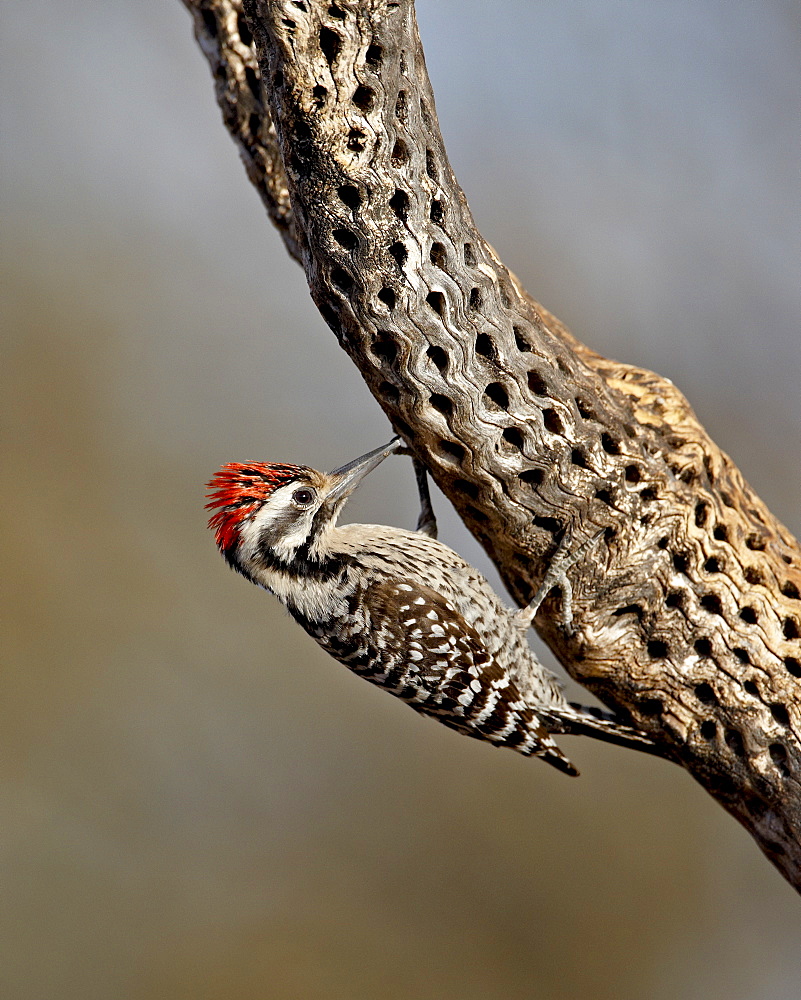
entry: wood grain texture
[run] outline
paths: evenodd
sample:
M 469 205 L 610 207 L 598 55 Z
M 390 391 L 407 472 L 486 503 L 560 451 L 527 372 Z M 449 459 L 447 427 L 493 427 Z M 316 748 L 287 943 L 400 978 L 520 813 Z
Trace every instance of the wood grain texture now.
M 704 431 L 684 397 L 670 381 L 653 373 L 603 358 L 578 342 L 558 320 L 529 296 L 478 232 L 443 146 L 411 1 L 331 3 L 282 0 L 183 0 L 194 16 L 196 35 L 212 67 L 224 120 L 290 253 L 302 262 L 318 308 L 389 417 L 490 554 L 516 599 L 528 602 L 562 536 L 579 543 L 602 530 L 606 534 L 571 570 L 574 594 L 572 630 L 561 624 L 557 591 L 540 614 L 536 626 L 570 674 L 643 731 L 670 747 L 676 760 L 751 832 L 765 853 L 798 889 L 801 881 L 801 549 Z

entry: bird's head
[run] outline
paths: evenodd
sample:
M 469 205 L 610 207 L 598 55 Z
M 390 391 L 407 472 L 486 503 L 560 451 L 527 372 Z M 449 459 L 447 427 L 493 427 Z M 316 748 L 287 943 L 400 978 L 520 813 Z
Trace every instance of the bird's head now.
M 364 477 L 386 457 L 403 446 L 397 436 L 387 445 L 370 452 L 330 473 L 321 472 L 305 466 L 255 463 L 230 463 L 222 467 L 207 485 L 208 489 L 206 509 L 214 511 L 208 522 L 220 551 L 231 566 L 251 579 L 259 575 L 258 570 L 289 568 L 297 559 L 312 560 L 322 558 L 327 530 L 334 527 L 343 505 Z

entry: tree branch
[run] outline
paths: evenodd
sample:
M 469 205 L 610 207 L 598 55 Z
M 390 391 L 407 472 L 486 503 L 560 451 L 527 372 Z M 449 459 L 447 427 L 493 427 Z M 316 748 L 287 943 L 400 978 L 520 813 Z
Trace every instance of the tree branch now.
M 212 66 L 224 119 L 290 253 L 304 264 L 314 302 L 389 417 L 493 559 L 518 602 L 530 600 L 561 537 L 569 533 L 575 545 L 603 529 L 606 540 L 573 567 L 573 630 L 562 628 L 552 595 L 537 627 L 571 675 L 654 738 L 751 832 L 765 853 L 798 889 L 801 878 L 801 550 L 704 431 L 681 392 L 659 375 L 602 358 L 578 342 L 559 321 L 529 297 L 479 233 L 449 164 L 440 134 L 411 1 L 252 0 L 227 0 L 183 0 L 194 16 L 197 37 Z

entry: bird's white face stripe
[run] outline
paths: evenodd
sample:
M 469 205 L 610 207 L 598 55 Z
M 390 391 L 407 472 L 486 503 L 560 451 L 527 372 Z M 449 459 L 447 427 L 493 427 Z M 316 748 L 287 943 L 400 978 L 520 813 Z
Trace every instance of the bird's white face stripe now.
M 255 558 L 261 540 L 266 537 L 271 547 L 279 557 L 289 560 L 293 554 L 308 538 L 316 510 L 321 506 L 318 499 L 306 510 L 299 509 L 292 501 L 292 494 L 303 486 L 294 480 L 278 488 L 269 496 L 255 514 L 243 523 L 241 530 L 240 557 L 244 562 Z

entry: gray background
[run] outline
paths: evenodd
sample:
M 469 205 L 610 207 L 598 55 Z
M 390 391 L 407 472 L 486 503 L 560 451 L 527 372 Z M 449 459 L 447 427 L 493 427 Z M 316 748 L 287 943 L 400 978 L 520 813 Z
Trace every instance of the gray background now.
M 310 303 L 303 277 L 272 232 L 219 119 L 209 73 L 178 0 L 11 0 L 2 16 L 2 256 L 3 694 L 0 704 L 1 815 L 0 992 L 10 998 L 522 998 L 789 1000 L 801 996 L 801 938 L 797 898 L 738 826 L 677 767 L 585 741 L 564 740 L 583 777 L 573 782 L 539 764 L 455 736 L 358 680 L 320 653 L 268 596 L 226 571 L 205 528 L 202 485 L 225 460 L 275 459 L 333 467 L 387 438 L 385 420 Z M 671 376 L 774 512 L 797 534 L 801 528 L 800 258 L 801 26 L 796 2 L 479 2 L 428 0 L 420 4 L 421 27 L 448 150 L 483 232 L 528 288 L 595 349 Z M 352 505 L 351 516 L 411 525 L 416 513 L 410 469 L 387 462 Z M 439 500 L 443 537 L 487 569 L 487 561 Z

